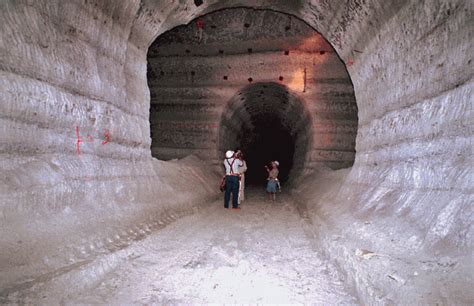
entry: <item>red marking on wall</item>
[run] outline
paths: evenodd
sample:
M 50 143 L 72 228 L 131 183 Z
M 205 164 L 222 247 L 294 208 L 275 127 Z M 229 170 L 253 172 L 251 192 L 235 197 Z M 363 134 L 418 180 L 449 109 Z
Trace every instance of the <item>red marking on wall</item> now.
M 106 138 L 102 141 L 102 145 L 104 145 L 110 142 L 110 131 L 107 129 L 105 129 L 104 132 L 104 138 Z
M 76 128 L 75 127 L 77 141 L 76 142 L 76 151 L 79 156 L 81 154 L 80 149 L 80 144 L 82 141 L 80 137 L 79 131 L 79 127 L 77 125 Z
M 80 132 L 79 130 L 79 126 L 75 126 L 76 140 L 76 153 L 81 156 L 81 143 L 91 143 L 95 142 L 95 141 L 94 137 L 90 134 L 86 134 L 85 138 L 81 138 Z M 111 142 L 110 132 L 108 129 L 104 129 L 104 137 L 102 142 L 100 143 L 103 145 L 107 144 L 107 143 Z M 98 132 L 97 128 L 93 130 L 97 132 L 98 134 Z
M 203 34 L 204 23 L 203 20 L 199 19 L 196 22 L 196 26 L 198 30 L 198 34 L 199 42 L 201 42 Z
M 354 60 L 353 59 L 349 59 L 346 63 L 346 66 L 350 67 L 351 66 L 354 64 Z

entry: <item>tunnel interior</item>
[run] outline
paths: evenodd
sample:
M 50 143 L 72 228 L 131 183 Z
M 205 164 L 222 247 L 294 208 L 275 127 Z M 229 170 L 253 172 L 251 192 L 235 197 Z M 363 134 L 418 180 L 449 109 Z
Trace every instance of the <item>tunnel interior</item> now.
M 226 150 L 238 148 L 244 153 L 248 168 L 246 175 L 247 182 L 251 185 L 260 185 L 266 181 L 266 171 L 264 166 L 269 165 L 270 161 L 279 161 L 280 181 L 285 182 L 291 177 L 298 174 L 304 164 L 309 144 L 311 131 L 310 116 L 302 103 L 297 96 L 291 94 L 286 86 L 276 83 L 258 83 L 247 86 L 232 98 L 227 105 L 220 122 L 219 149 L 222 157 Z
M 323 36 L 302 20 L 291 15 L 269 10 L 258 10 L 250 8 L 236 8 L 215 11 L 192 20 L 189 24 L 176 27 L 157 37 L 148 50 L 147 78 L 151 96 L 150 110 L 151 150 L 154 157 L 166 160 L 179 158 L 193 154 L 221 168 L 224 151 L 240 148 L 245 155 L 248 165 L 247 184 L 264 184 L 266 176 L 264 165 L 275 159 L 280 163 L 280 179 L 284 182 L 291 181 L 305 171 L 325 167 L 336 169 L 352 166 L 355 156 L 355 139 L 357 132 L 358 112 L 353 85 L 344 63 Z
M 142 0 L 32 1 L 0 0 L 0 71 L 0 304 L 144 304 L 265 303 L 401 305 L 472 305 L 474 300 L 472 255 L 474 248 L 472 165 L 473 30 L 473 7 L 468 0 L 425 1 L 393 0 L 382 1 L 252 0 L 226 1 Z M 264 151 L 262 159 L 288 158 L 288 181 L 298 172 L 304 173 L 281 205 L 258 200 L 239 211 L 223 210 L 217 183 L 223 175 L 211 166 L 222 166 L 223 149 L 242 147 L 250 159 Z M 268 286 L 295 299 L 264 299 Z M 237 300 L 246 284 L 256 293 L 250 300 Z M 274 156 L 267 146 L 286 146 L 286 156 Z M 271 101 L 271 111 L 259 96 L 260 88 Z M 331 294 L 339 296 L 354 292 L 357 299 L 340 300 Z M 275 130 L 281 144 L 267 136 Z M 315 171 L 319 166 L 339 170 Z

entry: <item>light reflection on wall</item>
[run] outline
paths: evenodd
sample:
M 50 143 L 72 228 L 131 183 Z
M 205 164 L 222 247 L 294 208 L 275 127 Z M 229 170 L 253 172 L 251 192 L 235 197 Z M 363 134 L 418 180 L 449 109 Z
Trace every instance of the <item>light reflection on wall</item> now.
M 294 69 L 287 81 L 283 80 L 283 83 L 289 87 L 292 91 L 299 92 L 305 92 L 308 86 L 310 86 L 312 81 L 318 76 L 318 70 L 314 68 L 323 64 L 327 60 L 328 44 L 318 36 L 311 36 L 301 41 L 295 48 L 295 51 L 290 51 L 289 56 L 295 57 L 298 59 L 289 61 L 292 64 L 297 63 L 297 67 L 290 67 Z

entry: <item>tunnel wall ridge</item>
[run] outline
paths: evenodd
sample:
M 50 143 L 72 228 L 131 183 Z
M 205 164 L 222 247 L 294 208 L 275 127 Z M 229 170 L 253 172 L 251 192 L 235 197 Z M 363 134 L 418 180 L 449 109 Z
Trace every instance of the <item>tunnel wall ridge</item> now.
M 43 274 L 52 270 L 61 269 L 81 261 L 94 259 L 98 255 L 116 251 L 184 216 L 195 213 L 197 209 L 212 203 L 218 193 L 217 188 L 212 188 L 207 182 L 218 181 L 218 176 L 211 172 L 197 157 L 188 157 L 182 160 L 166 162 L 155 160 L 137 161 L 134 167 L 124 167 L 122 162 L 115 164 L 109 160 L 98 164 L 97 168 L 106 165 L 120 169 L 123 173 L 104 173 L 98 176 L 84 174 L 80 176 L 65 172 L 54 164 L 60 159 L 47 160 L 44 156 L 40 162 L 37 158 L 22 164 L 23 172 L 16 171 L 7 177 L 15 177 L 17 183 L 26 185 L 11 187 L 7 196 L 1 195 L 2 205 L 0 213 L 2 236 L 0 242 L 2 249 L 0 256 L 2 276 L 0 280 L 0 296 L 13 292 L 28 279 L 40 279 Z M 29 185 L 36 177 L 28 178 L 29 173 L 34 171 L 35 175 L 47 178 L 41 186 Z M 195 188 L 189 189 L 191 183 Z M 24 188 L 31 190 L 25 193 Z M 34 252 L 27 251 L 34 248 Z
M 140 1 L 129 1 L 120 5 L 113 1 L 83 3 L 62 1 L 0 1 L 0 21 L 3 27 L 1 32 L 0 85 L 2 92 L 0 104 L 0 276 L 0 293 L 27 280 L 91 257 L 98 253 L 111 251 L 129 238 L 135 238 L 150 229 L 157 229 L 183 215 L 192 213 L 196 205 L 209 202 L 218 192 L 206 183 L 218 178 L 198 161 L 166 162 L 151 159 L 149 130 L 149 93 L 146 89 L 146 63 L 138 60 L 146 51 L 141 50 L 132 41 L 131 30 L 140 6 Z M 190 183 L 194 184 L 196 190 L 188 189 Z M 144 86 L 138 82 L 145 77 Z
M 299 212 L 307 223 L 308 229 L 321 245 L 321 252 L 331 260 L 345 276 L 346 286 L 354 288 L 361 304 L 434 304 L 443 301 L 462 305 L 469 304 L 473 297 L 468 287 L 472 280 L 472 260 L 461 249 L 466 246 L 459 245 L 455 247 L 458 251 L 453 252 L 453 246 L 441 245 L 439 239 L 426 238 L 426 228 L 409 218 L 404 218 L 408 213 L 402 210 L 390 211 L 381 206 L 361 210 L 352 204 L 361 201 L 371 202 L 370 198 L 359 198 L 346 189 L 350 168 L 336 171 L 322 170 L 299 179 L 299 184 L 292 192 Z M 374 197 L 383 197 L 394 191 L 386 189 L 384 193 L 369 186 L 356 186 L 361 190 L 367 189 L 373 191 Z M 400 200 L 392 199 L 396 203 L 404 203 L 406 198 L 420 199 L 420 195 L 409 191 Z M 446 206 L 446 211 L 452 211 L 453 204 Z M 461 231 L 467 224 L 462 224 L 455 231 Z M 377 211 L 378 217 L 374 218 L 371 209 Z M 443 192 L 433 194 L 443 198 Z M 447 230 L 443 225 L 439 230 Z M 421 214 L 418 219 L 423 220 Z

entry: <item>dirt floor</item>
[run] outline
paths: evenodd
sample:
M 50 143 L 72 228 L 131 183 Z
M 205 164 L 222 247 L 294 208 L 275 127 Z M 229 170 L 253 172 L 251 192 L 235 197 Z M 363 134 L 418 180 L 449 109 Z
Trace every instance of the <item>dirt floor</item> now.
M 10 294 L 7 302 L 46 304 L 56 303 L 73 304 L 139 304 L 162 303 L 282 303 L 341 304 L 358 304 L 350 289 L 345 288 L 340 274 L 322 255 L 306 223 L 289 196 L 281 193 L 275 203 L 268 202 L 262 189 L 247 191 L 247 199 L 240 210 L 224 209 L 221 201 L 177 221 L 122 250 L 101 255 L 95 259 L 96 263 L 88 262 L 69 269 L 55 279 L 54 275 L 37 284 L 30 284 L 29 288 Z

